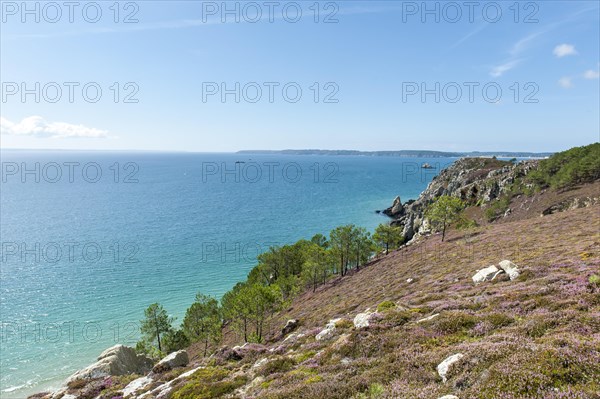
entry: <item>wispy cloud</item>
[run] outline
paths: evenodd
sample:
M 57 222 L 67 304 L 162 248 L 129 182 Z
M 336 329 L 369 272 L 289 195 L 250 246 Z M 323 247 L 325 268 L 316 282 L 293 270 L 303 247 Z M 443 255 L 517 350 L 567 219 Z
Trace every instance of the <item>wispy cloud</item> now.
M 0 134 L 19 136 L 31 136 L 41 138 L 63 139 L 64 138 L 108 138 L 108 131 L 87 127 L 83 125 L 78 125 L 62 122 L 48 122 L 39 116 L 31 116 L 25 118 L 19 122 L 12 122 L 3 117 L 0 117 Z
M 485 28 L 489 26 L 489 24 L 485 23 L 487 24 L 482 24 L 472 31 L 470 32 L 454 43 L 447 50 L 451 50 L 459 46 L 474 36 L 475 36 L 485 29 Z
M 565 89 L 569 89 L 573 87 L 572 77 L 561 77 L 563 78 L 559 79 L 558 83 L 561 87 Z
M 577 55 L 578 53 L 574 45 L 568 44 L 561 44 L 559 45 L 558 45 L 554 48 L 553 53 L 556 57 L 560 58 L 571 55 Z
M 521 61 L 520 59 L 516 59 L 514 60 L 510 60 L 506 62 L 496 66 L 494 66 L 490 72 L 491 77 L 499 77 L 503 75 L 504 73 L 509 71 L 517 66 Z
M 535 32 L 524 37 L 519 40 L 513 44 L 509 52 L 512 57 L 516 56 L 520 54 L 527 49 L 534 40 L 547 32 L 547 30 L 543 30 L 541 31 Z
M 583 76 L 585 79 L 592 80 L 599 79 L 600 77 L 600 71 L 596 70 L 591 70 L 591 69 L 584 72 Z

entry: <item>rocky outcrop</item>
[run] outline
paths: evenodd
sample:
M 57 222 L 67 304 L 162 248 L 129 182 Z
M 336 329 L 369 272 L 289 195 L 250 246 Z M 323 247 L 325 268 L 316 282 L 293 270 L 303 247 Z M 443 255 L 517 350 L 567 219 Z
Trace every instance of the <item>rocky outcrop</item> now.
M 503 260 L 497 265 L 499 266 L 492 265 L 483 269 L 478 270 L 476 274 L 472 276 L 472 281 L 476 284 L 486 281 L 490 281 L 495 280 L 497 276 L 506 273 L 510 280 L 514 280 L 519 277 L 520 273 L 518 266 L 512 262 L 508 260 Z
M 473 276 L 472 277 L 473 282 L 477 284 L 485 281 L 489 281 L 494 280 L 497 276 L 498 274 L 502 273 L 502 270 L 498 269 L 495 265 L 491 265 L 491 266 L 485 268 L 477 271 L 477 273 Z
M 443 382 L 447 382 L 447 374 L 449 370 L 450 366 L 457 362 L 464 357 L 464 355 L 460 353 L 450 356 L 441 362 L 437 367 L 438 374 L 442 377 Z
M 353 320 L 354 327 L 358 329 L 359 328 L 365 328 L 369 326 L 369 321 L 371 317 L 372 317 L 374 313 L 368 310 L 366 312 L 357 314 Z
M 335 334 L 336 327 L 336 323 L 343 319 L 340 318 L 336 318 L 338 319 L 332 319 L 326 324 L 325 328 L 316 335 L 315 339 L 318 341 L 327 340 L 332 338 Z
M 189 358 L 186 350 L 179 350 L 181 351 L 174 352 L 168 355 L 157 363 L 152 370 L 155 373 L 160 373 L 171 370 L 177 367 L 183 367 L 187 365 L 189 361 Z
M 600 198 L 588 196 L 583 198 L 574 198 L 562 201 L 549 207 L 542 212 L 541 216 L 544 216 L 565 211 L 570 210 L 584 208 L 595 205 L 600 203 Z
M 391 207 L 381 211 L 393 219 L 392 224 L 402 228 L 405 242 L 409 242 L 415 238 L 430 233 L 430 226 L 424 215 L 425 210 L 437 197 L 446 195 L 457 197 L 470 205 L 485 204 L 496 199 L 506 192 L 515 180 L 526 175 L 537 166 L 538 160 L 526 161 L 515 164 L 488 158 L 463 158 L 458 160 L 435 177 L 416 200 L 410 200 L 402 204 L 399 197 L 395 199 Z
M 519 277 L 520 273 L 519 272 L 518 266 L 512 262 L 508 260 L 504 260 L 499 263 L 498 267 L 505 272 L 509 276 L 510 280 L 513 280 Z
M 251 354 L 257 354 L 263 353 L 267 351 L 267 347 L 263 345 L 259 344 L 251 343 L 246 343 L 240 346 L 235 346 L 232 348 L 225 346 L 218 349 L 215 352 L 211 357 L 223 361 L 237 361 L 243 359 Z
M 299 324 L 299 320 L 295 319 L 292 319 L 288 320 L 282 330 L 282 335 L 286 335 L 293 331 L 297 328 Z
M 134 349 L 123 345 L 116 345 L 101 353 L 101 355 L 97 358 L 97 362 L 77 372 L 67 379 L 66 384 L 78 380 L 88 380 L 111 376 L 116 376 L 128 374 L 143 374 L 147 373 L 151 370 L 153 363 L 151 359 L 145 356 L 137 354 Z

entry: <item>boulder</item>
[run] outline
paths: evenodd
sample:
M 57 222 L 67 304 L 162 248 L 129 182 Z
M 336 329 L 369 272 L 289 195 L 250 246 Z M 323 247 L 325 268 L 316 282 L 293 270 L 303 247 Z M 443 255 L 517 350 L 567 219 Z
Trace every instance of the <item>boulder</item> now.
M 443 396 L 437 399 L 460 399 L 457 396 L 453 395 L 445 395 Z
M 454 355 L 450 356 L 441 362 L 437 367 L 438 374 L 442 377 L 443 382 L 447 382 L 447 374 L 451 365 L 457 362 L 462 358 L 464 357 L 464 355 L 459 353 Z
M 122 395 L 124 399 L 131 395 L 134 395 L 148 386 L 153 382 L 153 379 L 147 376 L 143 376 L 132 381 L 122 390 Z
M 147 374 L 152 368 L 152 360 L 145 356 L 137 354 L 133 348 L 122 345 L 116 345 L 101 353 L 101 355 L 97 358 L 97 362 L 77 372 L 67 379 L 66 383 L 78 380 L 84 380 L 100 378 L 110 376 L 116 376 L 130 374 Z
M 161 360 L 153 367 L 152 371 L 155 373 L 160 373 L 168 371 L 173 369 L 177 367 L 183 367 L 187 365 L 189 361 L 188 353 L 184 350 L 179 350 L 181 351 L 174 352 L 170 354 Z
M 282 333 L 284 335 L 286 335 L 293 331 L 297 328 L 299 324 L 299 320 L 295 319 L 290 319 L 290 321 L 289 319 L 284 327 L 283 326 Z
M 391 210 L 391 212 L 394 216 L 402 211 L 402 204 L 400 196 L 398 196 L 394 199 L 393 204 Z
M 498 274 L 502 273 L 502 270 L 499 269 L 495 266 L 493 265 L 480 270 L 472 277 L 472 279 L 474 283 L 478 283 L 486 281 L 490 281 L 494 279 Z
M 355 328 L 365 328 L 369 326 L 369 320 L 373 313 L 368 311 L 366 312 L 357 314 L 354 319 L 353 322 Z
M 503 270 L 509 276 L 510 280 L 513 280 L 519 277 L 519 270 L 517 265 L 508 260 L 504 260 L 499 263 L 499 268 Z
M 342 319 L 340 318 L 336 318 L 338 319 L 332 319 L 328 322 L 323 330 L 316 335 L 315 339 L 318 341 L 331 339 L 335 334 L 336 327 L 335 326 L 336 323 Z

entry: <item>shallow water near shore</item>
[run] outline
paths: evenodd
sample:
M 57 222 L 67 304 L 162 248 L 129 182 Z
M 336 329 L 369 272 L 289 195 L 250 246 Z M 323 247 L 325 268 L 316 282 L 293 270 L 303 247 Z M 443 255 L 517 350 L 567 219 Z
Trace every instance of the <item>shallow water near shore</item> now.
M 73 372 L 93 362 L 101 351 L 117 343 L 134 345 L 138 338 L 139 322 L 146 306 L 159 301 L 179 323 L 197 291 L 219 297 L 244 277 L 255 263 L 256 255 L 273 245 L 290 243 L 320 233 L 326 234 L 337 225 L 353 223 L 371 230 L 388 219 L 374 211 L 390 206 L 395 196 L 400 195 L 403 201 L 417 197 L 437 173 L 455 159 L 354 156 L 327 156 L 41 151 L 2 151 L 3 177 L 1 195 L 2 262 L 0 267 L 1 367 L 1 398 L 19 398 L 58 385 Z M 435 169 L 421 169 L 423 163 L 430 163 Z

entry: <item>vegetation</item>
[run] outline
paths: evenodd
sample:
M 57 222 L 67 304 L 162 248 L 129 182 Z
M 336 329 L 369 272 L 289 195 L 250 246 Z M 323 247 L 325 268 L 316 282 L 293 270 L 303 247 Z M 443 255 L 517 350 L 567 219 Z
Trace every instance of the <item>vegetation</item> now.
M 204 356 L 207 355 L 208 346 L 210 342 L 219 342 L 221 335 L 222 319 L 221 310 L 219 306 L 219 302 L 215 299 L 205 295 L 197 293 L 195 302 L 187 309 L 185 317 L 183 321 L 183 331 L 190 342 L 195 342 L 199 341 L 204 342 Z
M 576 147 L 569 150 L 558 153 L 545 160 L 541 161 L 537 170 L 531 172 L 528 176 L 530 180 L 542 188 L 550 187 L 559 189 L 566 188 L 579 184 L 594 181 L 600 178 L 600 143 L 595 143 L 590 145 L 582 147 Z
M 140 328 L 143 335 L 147 342 L 152 342 L 156 340 L 159 352 L 162 352 L 161 336 L 172 330 L 172 326 L 173 318 L 169 317 L 163 306 L 157 303 L 154 303 L 145 310 L 145 319 L 141 321 Z
M 403 243 L 404 239 L 401 228 L 387 224 L 380 224 L 376 229 L 374 234 L 373 239 L 380 249 L 384 250 L 386 255 L 388 254 L 390 249 L 396 249 Z
M 464 209 L 465 205 L 459 198 L 448 196 L 440 196 L 429 206 L 425 213 L 430 222 L 433 226 L 442 230 L 442 241 L 444 241 L 447 227 L 460 219 L 462 210 Z

